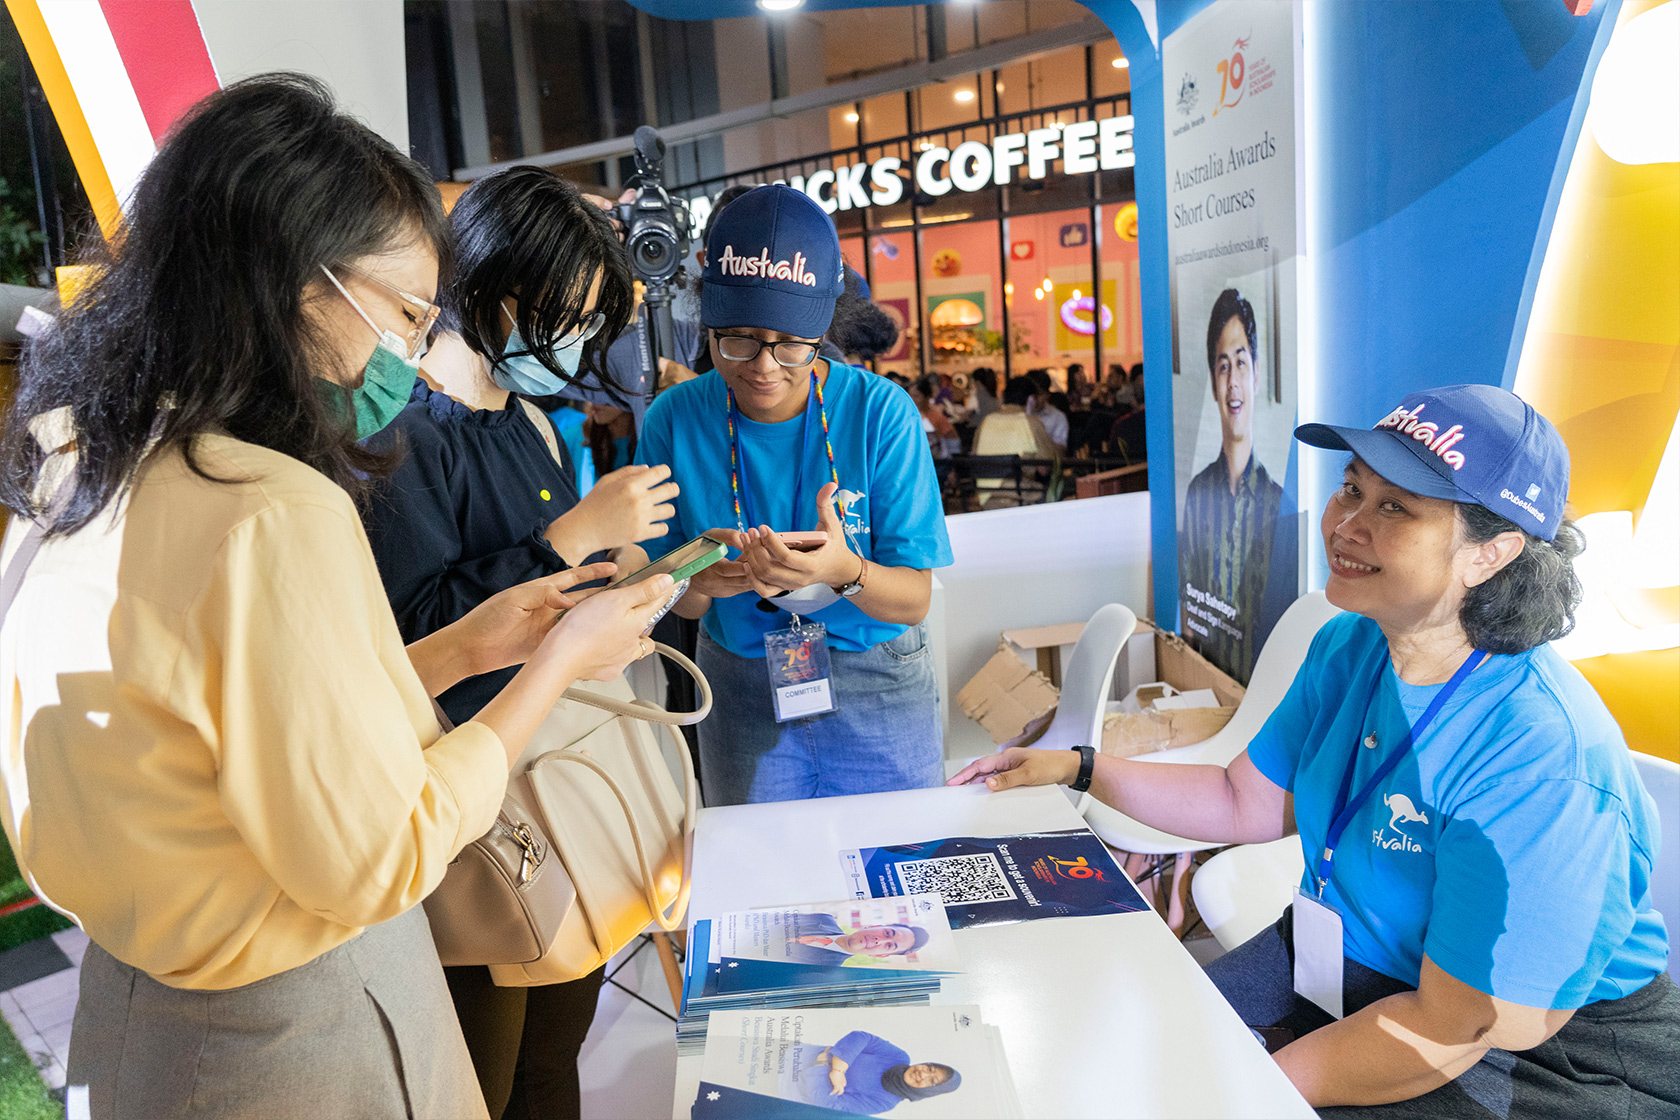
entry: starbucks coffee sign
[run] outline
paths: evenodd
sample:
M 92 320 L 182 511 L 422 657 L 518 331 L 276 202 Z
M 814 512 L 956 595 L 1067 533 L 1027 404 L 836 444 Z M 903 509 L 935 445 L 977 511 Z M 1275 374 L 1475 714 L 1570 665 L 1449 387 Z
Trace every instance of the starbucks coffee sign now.
M 1060 161 L 1063 175 L 1081 175 L 1133 167 L 1133 116 L 1128 115 L 998 135 L 991 142 L 965 141 L 953 150 L 936 146 L 921 150 L 912 168 L 917 190 L 936 198 L 955 191 L 975 193 L 989 186 L 1004 186 L 1021 177 L 1041 181 L 1049 175 L 1052 165 Z M 792 178 L 786 182 L 818 202 L 827 213 L 901 203 L 905 193 L 905 162 L 898 156 L 885 156 L 870 163 L 855 163 Z

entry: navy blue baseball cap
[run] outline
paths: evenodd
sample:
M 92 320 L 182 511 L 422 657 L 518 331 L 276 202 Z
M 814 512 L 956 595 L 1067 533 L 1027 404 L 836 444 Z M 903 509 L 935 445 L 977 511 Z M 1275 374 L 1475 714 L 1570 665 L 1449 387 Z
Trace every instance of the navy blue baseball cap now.
M 1351 451 L 1387 481 L 1419 495 L 1484 506 L 1541 539 L 1552 541 L 1565 514 L 1570 468 L 1568 449 L 1553 424 L 1508 390 L 1485 385 L 1458 385 L 1411 394 L 1370 430 L 1314 423 L 1297 427 L 1294 437 L 1314 447 Z
M 803 338 L 821 338 L 831 323 L 836 299 L 843 293 L 843 264 L 837 231 L 829 215 L 808 195 L 781 184 L 770 184 L 749 191 L 715 214 L 708 237 L 706 262 L 702 274 L 702 322 L 711 329 L 754 328 L 771 330 Z

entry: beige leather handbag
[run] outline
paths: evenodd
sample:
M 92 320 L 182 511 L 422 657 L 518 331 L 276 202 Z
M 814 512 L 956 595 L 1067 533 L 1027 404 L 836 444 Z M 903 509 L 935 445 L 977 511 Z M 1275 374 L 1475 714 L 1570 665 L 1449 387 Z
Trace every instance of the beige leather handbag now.
M 572 882 L 577 898 L 541 957 L 533 962 L 491 964 L 492 977 L 499 986 L 528 986 L 576 980 L 597 969 L 651 924 L 669 932 L 683 925 L 689 892 L 689 864 L 699 792 L 687 743 L 674 728 L 702 720 L 713 703 L 709 683 L 697 666 L 679 652 L 656 642 L 655 650 L 679 665 L 695 679 L 701 703 L 693 713 L 675 713 L 636 699 L 624 677 L 604 685 L 569 689 L 537 731 L 510 780 L 508 799 L 541 825 Z M 680 789 L 653 727 L 660 724 L 675 749 L 681 776 Z

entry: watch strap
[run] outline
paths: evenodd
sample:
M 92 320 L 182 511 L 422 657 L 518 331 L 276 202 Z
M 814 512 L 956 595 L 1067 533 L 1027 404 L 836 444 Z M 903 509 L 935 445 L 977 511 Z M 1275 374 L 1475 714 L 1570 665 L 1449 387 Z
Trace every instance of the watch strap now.
M 1080 752 L 1080 765 L 1076 779 L 1068 787 L 1075 792 L 1084 792 L 1088 790 L 1091 784 L 1094 768 L 1094 762 L 1096 753 L 1095 748 L 1089 745 L 1081 745 L 1070 748 Z

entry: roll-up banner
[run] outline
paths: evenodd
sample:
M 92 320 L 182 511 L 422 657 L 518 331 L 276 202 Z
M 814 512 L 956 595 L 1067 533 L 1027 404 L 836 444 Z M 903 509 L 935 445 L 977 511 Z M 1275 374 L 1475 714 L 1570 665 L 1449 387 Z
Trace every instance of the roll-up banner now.
M 1261 646 L 1280 615 L 1302 591 L 1301 531 L 1291 434 L 1297 420 L 1298 269 L 1303 235 L 1297 106 L 1300 11 L 1296 3 L 1218 0 L 1165 39 L 1162 48 L 1172 327 L 1174 470 L 1178 533 L 1181 633 L 1207 658 L 1246 684 Z

